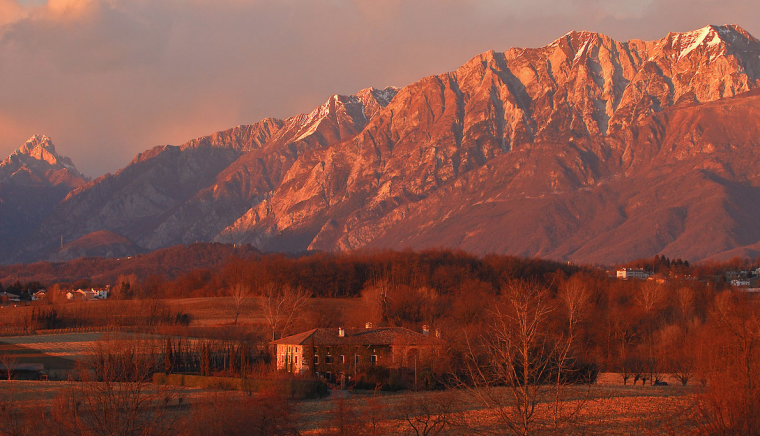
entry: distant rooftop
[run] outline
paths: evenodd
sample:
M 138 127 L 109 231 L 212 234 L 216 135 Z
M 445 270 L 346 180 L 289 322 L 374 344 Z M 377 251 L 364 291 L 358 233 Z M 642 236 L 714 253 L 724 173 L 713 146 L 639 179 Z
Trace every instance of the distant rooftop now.
M 344 336 L 340 336 L 340 328 L 318 328 L 276 340 L 273 344 L 288 345 L 337 345 L 397 345 L 401 344 L 412 345 L 417 345 L 436 342 L 436 338 L 401 327 L 383 327 L 379 328 L 343 328 Z

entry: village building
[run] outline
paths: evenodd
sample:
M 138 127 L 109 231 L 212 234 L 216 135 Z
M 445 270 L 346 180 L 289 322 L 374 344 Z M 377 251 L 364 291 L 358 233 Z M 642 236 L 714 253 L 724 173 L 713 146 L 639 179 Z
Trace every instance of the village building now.
M 101 288 L 97 289 L 94 288 L 90 289 L 79 289 L 75 291 L 70 291 L 66 293 L 66 297 L 68 300 L 87 301 L 98 299 L 108 299 L 108 294 L 109 288 Z
M 277 369 L 297 374 L 311 374 L 331 381 L 352 380 L 359 373 L 374 365 L 380 365 L 391 368 L 411 368 L 421 359 L 428 358 L 436 353 L 441 343 L 438 332 L 431 336 L 426 325 L 421 333 L 399 327 L 387 327 L 373 328 L 370 322 L 364 328 L 318 328 L 274 341 Z
M 750 287 L 751 285 L 751 280 L 749 279 L 734 279 L 730 281 L 731 285 L 737 287 Z
M 644 280 L 648 278 L 649 274 L 644 269 L 640 268 L 623 268 L 617 270 L 617 279 L 630 279 L 632 278 Z
M 4 303 L 7 302 L 20 302 L 20 298 L 19 295 L 6 292 L 2 292 L 1 294 L 0 292 L 0 302 Z

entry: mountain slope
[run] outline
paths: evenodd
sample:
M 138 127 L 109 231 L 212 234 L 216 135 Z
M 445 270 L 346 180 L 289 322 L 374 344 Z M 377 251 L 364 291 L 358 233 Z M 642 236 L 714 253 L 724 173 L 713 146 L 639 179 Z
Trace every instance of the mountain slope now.
M 179 147 L 161 146 L 137 156 L 130 166 L 73 190 L 37 228 L 13 249 L 12 261 L 46 258 L 59 250 L 61 234 L 65 243 L 105 229 L 148 250 L 197 240 L 252 244 L 271 251 L 342 250 L 364 247 L 459 247 L 475 253 L 498 252 L 579 261 L 608 262 L 661 254 L 693 260 L 739 253 L 754 256 L 760 247 L 760 227 L 753 218 L 758 204 L 757 151 L 760 72 L 760 42 L 738 26 L 710 26 L 690 32 L 672 33 L 660 40 L 619 42 L 594 32 L 570 32 L 546 46 L 484 53 L 452 72 L 425 78 L 402 89 L 366 89 L 353 96 L 334 96 L 314 111 L 284 120 L 269 119 L 191 141 Z
M 47 136 L 34 136 L 0 163 L 0 246 L 7 248 L 37 227 L 40 223 L 71 190 L 83 185 L 87 180 L 76 168 L 69 158 L 57 154 L 53 143 Z
M 660 41 L 619 43 L 599 34 L 573 31 L 543 48 L 483 53 L 452 73 L 430 77 L 400 90 L 393 102 L 355 139 L 302 156 L 270 198 L 253 208 L 220 235 L 219 241 L 252 242 L 265 249 L 350 249 L 365 246 L 412 246 L 447 245 L 481 253 L 492 251 L 565 258 L 575 251 L 552 250 L 572 228 L 569 216 L 560 209 L 518 209 L 510 226 L 521 226 L 525 241 L 519 244 L 500 231 L 498 218 L 488 227 L 471 211 L 473 200 L 489 190 L 502 197 L 540 198 L 618 177 L 639 166 L 657 165 L 659 138 L 646 139 L 646 135 L 663 135 L 662 118 L 650 118 L 669 107 L 715 101 L 756 89 L 760 75 L 760 43 L 737 26 L 709 26 L 698 31 L 669 35 Z M 442 189 L 466 189 L 467 194 L 455 201 L 445 193 L 434 207 L 428 199 Z M 658 253 L 658 244 L 643 244 L 626 255 L 640 256 Z M 460 223 L 442 230 L 441 220 L 459 210 Z M 612 199 L 604 197 L 585 206 L 613 210 Z M 498 180 L 467 176 L 472 171 L 500 174 Z M 468 234 L 485 233 L 481 242 L 464 244 Z M 419 210 L 415 225 L 409 224 L 412 211 Z M 590 255 L 577 256 L 577 260 L 597 260 Z
M 393 87 L 384 90 L 366 89 L 354 96 L 333 96 L 323 105 L 311 112 L 284 120 L 267 119 L 252 125 L 241 126 L 191 141 L 181 146 L 160 146 L 140 154 L 126 167 L 113 175 L 108 174 L 72 192 L 58 206 L 34 233 L 15 248 L 11 261 L 26 261 L 46 257 L 59 248 L 61 235 L 66 243 L 95 231 L 107 230 L 127 238 L 146 250 L 198 241 L 208 241 L 248 209 L 270 193 L 279 183 L 283 175 L 301 154 L 311 149 L 328 146 L 360 131 L 366 124 L 396 93 Z

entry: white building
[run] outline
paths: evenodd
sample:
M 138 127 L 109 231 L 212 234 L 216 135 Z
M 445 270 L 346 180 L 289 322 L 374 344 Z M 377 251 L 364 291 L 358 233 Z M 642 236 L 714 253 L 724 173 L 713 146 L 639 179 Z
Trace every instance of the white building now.
M 617 270 L 617 278 L 622 279 L 630 279 L 632 278 L 644 280 L 648 278 L 649 274 L 641 268 L 624 268 Z

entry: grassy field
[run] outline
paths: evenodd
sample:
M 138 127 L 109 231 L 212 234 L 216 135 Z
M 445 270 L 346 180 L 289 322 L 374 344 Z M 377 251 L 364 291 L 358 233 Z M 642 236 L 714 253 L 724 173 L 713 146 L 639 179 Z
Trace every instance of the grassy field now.
M 342 418 L 347 423 L 365 429 L 373 425 L 375 434 L 384 435 L 415 434 L 407 418 L 417 416 L 422 420 L 439 416 L 444 405 L 448 405 L 448 417 L 454 425 L 451 429 L 453 434 L 479 434 L 486 428 L 504 428 L 495 411 L 487 408 L 464 389 L 440 392 L 400 392 L 396 393 L 350 392 L 319 400 L 299 401 L 294 404 L 292 421 L 303 435 L 319 435 Z M 581 386 L 568 388 L 566 400 L 560 403 L 560 413 L 568 414 L 573 409 L 572 419 L 563 419 L 561 434 L 648 435 L 670 433 L 685 424 L 677 419 L 688 409 L 695 394 L 694 388 L 675 386 L 661 387 L 643 386 L 595 385 L 590 388 Z M 0 390 L 18 406 L 48 404 L 56 397 L 71 387 L 71 382 L 0 381 Z M 218 401 L 221 395 L 226 399 L 239 397 L 244 398 L 246 393 L 182 387 L 175 389 L 172 402 L 178 404 L 177 413 L 186 414 L 199 407 Z M 533 434 L 557 434 L 552 418 L 554 413 L 552 402 L 538 405 Z M 431 405 L 428 409 L 419 408 L 422 404 Z
M 173 314 L 186 314 L 190 316 L 190 326 L 197 327 L 230 326 L 234 323 L 236 309 L 232 297 L 202 297 L 192 298 L 149 300 L 113 300 L 64 303 L 59 307 L 59 311 L 76 314 L 91 320 L 95 323 L 106 321 L 117 321 L 121 318 L 130 316 L 150 313 L 156 306 Z M 25 325 L 24 320 L 29 318 L 33 310 L 50 310 L 53 306 L 44 302 L 34 302 L 28 305 L 4 306 L 0 307 L 0 327 L 19 325 Z M 358 299 L 313 298 L 308 300 L 305 312 L 337 312 L 348 313 L 356 310 L 363 303 Z M 253 297 L 245 300 L 242 305 L 237 324 L 242 325 L 266 324 L 260 298 Z
M 565 399 L 557 406 L 563 422 L 561 434 L 592 434 L 641 435 L 662 434 L 684 423 L 676 421 L 690 405 L 696 391 L 693 387 L 653 387 L 649 386 L 625 387 L 617 385 L 568 387 L 563 394 Z M 484 406 L 476 397 L 466 390 L 416 393 L 410 392 L 376 394 L 370 393 L 354 393 L 341 400 L 336 398 L 301 402 L 298 408 L 298 418 L 303 434 L 318 435 L 326 427 L 334 424 L 339 410 L 338 401 L 344 401 L 342 407 L 352 415 L 371 421 L 373 416 L 378 419 L 379 434 L 415 434 L 406 417 L 412 415 L 424 419 L 435 418 L 447 402 L 453 402 L 451 418 L 455 425 L 452 430 L 460 425 L 460 434 L 478 434 L 485 429 L 504 428 L 496 412 Z M 558 434 L 553 422 L 554 412 L 554 403 L 546 402 L 538 405 L 535 418 L 535 434 Z M 426 408 L 418 406 L 422 404 L 432 405 Z M 508 396 L 509 392 L 499 393 Z

